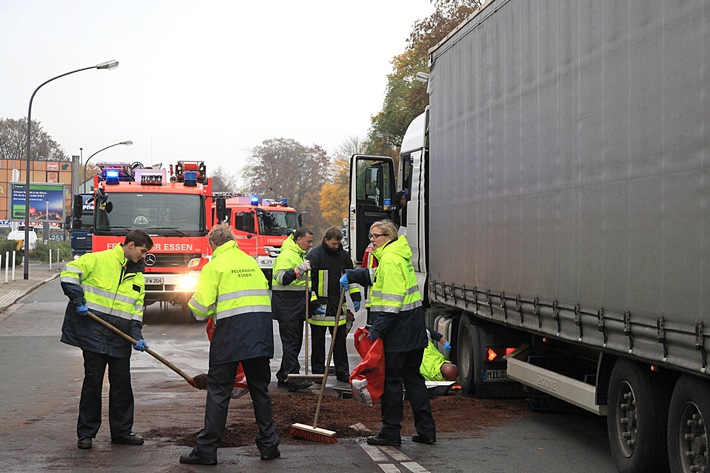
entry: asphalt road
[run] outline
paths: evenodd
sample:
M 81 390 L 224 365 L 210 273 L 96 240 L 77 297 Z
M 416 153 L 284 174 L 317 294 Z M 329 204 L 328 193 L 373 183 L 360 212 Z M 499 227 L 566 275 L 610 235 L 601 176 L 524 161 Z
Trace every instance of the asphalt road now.
M 271 462 L 260 462 L 255 446 L 220 449 L 218 466 L 212 467 L 192 467 L 178 464 L 178 456 L 190 449 L 150 438 L 142 447 L 111 445 L 107 425 L 103 426 L 91 450 L 77 450 L 75 426 L 82 375 L 82 358 L 79 350 L 58 342 L 66 300 L 56 280 L 30 294 L 0 322 L 0 431 L 0 443 L 3 447 L 3 471 L 124 471 L 138 469 L 146 471 L 232 471 L 238 470 L 286 472 L 402 471 L 421 472 L 547 472 L 614 472 L 605 432 L 605 420 L 574 408 L 551 414 L 527 416 L 485 431 L 480 438 L 469 438 L 461 434 L 440 435 L 436 446 L 415 444 L 406 439 L 398 449 L 369 447 L 361 441 L 343 439 L 336 444 L 282 445 L 282 458 Z M 135 352 L 132 362 L 133 384 L 136 400 L 136 431 L 141 432 L 178 422 L 197 429 L 201 425 L 205 393 L 193 389 L 181 378 L 147 354 Z M 145 319 L 144 336 L 153 349 L 190 374 L 206 373 L 208 347 L 203 324 L 182 322 L 173 308 L 163 312 L 154 304 L 148 308 Z M 358 363 L 358 357 L 351 345 L 351 367 Z M 275 324 L 276 355 L 281 353 Z M 272 362 L 272 371 L 277 370 L 279 361 L 277 357 Z

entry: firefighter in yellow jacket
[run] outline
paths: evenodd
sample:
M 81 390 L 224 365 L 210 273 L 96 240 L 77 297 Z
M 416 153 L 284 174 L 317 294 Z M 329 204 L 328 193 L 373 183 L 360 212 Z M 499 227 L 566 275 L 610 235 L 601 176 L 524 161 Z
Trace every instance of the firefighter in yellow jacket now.
M 197 318 L 212 317 L 215 327 L 210 346 L 204 426 L 191 453 L 180 456 L 180 463 L 212 465 L 217 464 L 217 447 L 225 428 L 230 400 L 237 368 L 240 362 L 245 372 L 258 429 L 256 444 L 263 461 L 279 457 L 279 440 L 272 414 L 271 398 L 268 388 L 271 376 L 270 361 L 274 353 L 273 334 L 268 282 L 255 259 L 240 250 L 228 225 L 220 224 L 212 228 L 207 238 L 213 251 L 212 260 L 202 268 L 195 293 L 188 304 Z
M 301 350 L 303 339 L 303 331 L 307 308 L 306 303 L 306 274 L 310 269 L 310 263 L 305 257 L 306 252 L 311 248 L 313 240 L 313 233 L 307 229 L 302 227 L 298 229 L 283 242 L 280 252 L 274 263 L 272 282 L 272 296 L 271 300 L 273 317 L 279 324 L 279 334 L 282 344 L 283 353 L 281 363 L 276 375 L 279 387 L 285 387 L 292 392 L 310 387 L 313 383 L 307 380 L 299 381 L 287 381 L 288 376 L 292 374 L 299 374 L 300 368 L 298 357 Z
M 370 445 L 401 446 L 401 422 L 403 418 L 403 384 L 412 409 L 416 433 L 412 438 L 415 443 L 436 444 L 436 431 L 425 381 L 419 371 L 425 348 L 428 342 L 421 297 L 415 273 L 411 262 L 412 252 L 405 236 L 398 236 L 396 227 L 388 220 L 382 220 L 371 224 L 369 237 L 374 247 L 373 254 L 378 261 L 377 269 L 360 269 L 348 270 L 340 280 L 340 286 L 346 288 L 353 283 L 372 286 L 371 312 L 374 320 L 370 332 L 370 340 L 383 339 L 385 362 L 385 383 L 381 403 L 382 425 L 378 434 L 368 437 L 366 441 Z
M 89 310 L 139 342 L 132 348 L 142 351 L 149 347 L 142 337 L 142 326 L 144 303 L 144 256 L 154 246 L 150 236 L 142 230 L 131 230 L 127 235 L 123 244 L 104 251 L 86 254 L 67 264 L 61 274 L 60 280 L 63 291 L 70 301 L 66 309 L 62 329 L 61 342 L 82 348 L 84 363 L 84 379 L 82 387 L 77 428 L 78 448 L 89 449 L 101 425 L 103 380 L 107 365 L 109 374 L 109 421 L 112 443 L 143 445 L 143 438 L 133 433 L 134 401 L 130 376 L 130 363 L 131 345 L 121 337 L 87 316 Z

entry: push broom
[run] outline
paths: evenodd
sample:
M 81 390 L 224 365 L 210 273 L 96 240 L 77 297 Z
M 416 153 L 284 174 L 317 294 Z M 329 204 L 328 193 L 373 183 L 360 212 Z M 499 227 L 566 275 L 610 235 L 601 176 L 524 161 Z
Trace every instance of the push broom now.
M 292 424 L 290 434 L 295 437 L 325 443 L 337 443 L 336 432 L 330 430 L 319 428 L 317 426 L 325 390 L 329 368 L 333 352 L 340 318 L 345 296 L 345 289 L 342 288 L 335 318 L 335 323 L 331 338 L 331 342 L 324 371 L 313 424 L 311 425 L 296 423 Z
M 147 347 L 145 351 L 146 352 L 171 369 L 186 380 L 190 385 L 198 389 L 203 390 L 207 387 L 207 374 L 200 374 L 192 378 L 172 363 L 157 353 Z M 113 325 L 89 311 L 88 316 L 117 334 L 129 342 L 133 345 L 136 345 L 137 341 Z

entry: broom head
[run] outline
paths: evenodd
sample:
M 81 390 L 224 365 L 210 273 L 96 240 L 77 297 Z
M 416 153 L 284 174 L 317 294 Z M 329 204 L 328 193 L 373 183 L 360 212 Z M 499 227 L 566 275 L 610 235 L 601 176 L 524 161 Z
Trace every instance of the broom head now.
M 311 426 L 306 424 L 294 423 L 291 428 L 290 433 L 293 437 L 324 443 L 337 443 L 336 432 Z

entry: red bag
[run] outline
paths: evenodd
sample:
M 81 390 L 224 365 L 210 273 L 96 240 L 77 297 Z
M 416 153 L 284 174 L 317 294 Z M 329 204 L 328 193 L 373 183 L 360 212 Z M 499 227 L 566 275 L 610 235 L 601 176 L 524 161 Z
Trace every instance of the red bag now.
M 356 349 L 363 359 L 361 363 L 355 367 L 350 376 L 351 389 L 354 398 L 359 402 L 372 407 L 379 399 L 383 393 L 384 389 L 385 372 L 384 359 L 384 347 L 382 339 L 378 338 L 374 342 L 370 342 L 369 333 L 365 328 L 359 327 L 354 334 L 354 344 Z
M 235 381 L 233 386 L 239 388 L 247 388 L 248 386 L 243 368 L 241 363 L 239 363 L 236 374 Z M 206 327 L 206 331 L 209 341 L 211 342 L 214 330 L 214 325 L 213 318 L 209 317 Z

